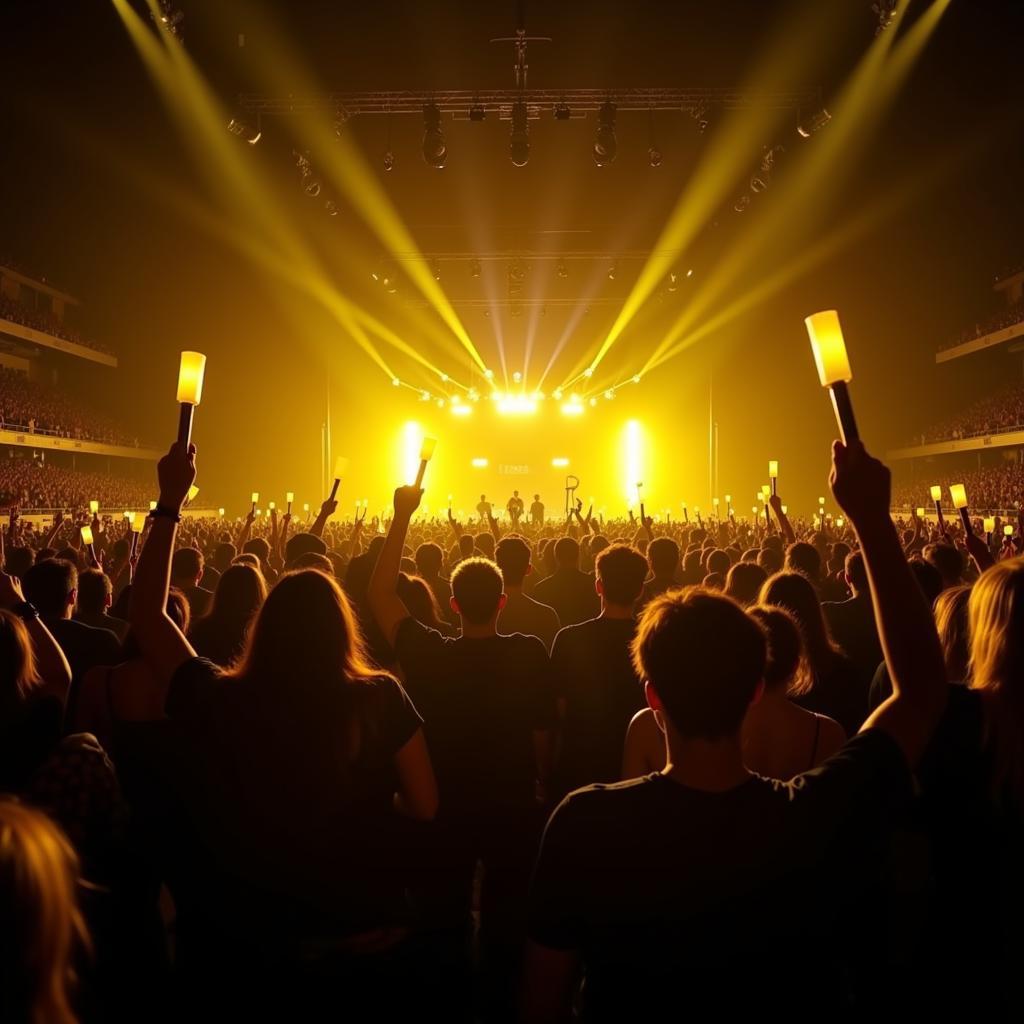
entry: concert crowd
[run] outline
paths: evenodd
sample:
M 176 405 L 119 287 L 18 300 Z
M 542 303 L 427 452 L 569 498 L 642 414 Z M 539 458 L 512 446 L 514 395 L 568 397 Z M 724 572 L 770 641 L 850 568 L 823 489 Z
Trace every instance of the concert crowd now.
M 830 485 L 837 515 L 790 521 L 777 494 L 755 521 L 718 517 L 659 522 L 644 513 L 607 521 L 579 504 L 567 518 L 513 496 L 500 523 L 485 498 L 474 520 L 419 517 L 420 489 L 399 486 L 387 517 L 340 520 L 334 495 L 315 514 L 183 518 L 197 456 L 176 443 L 158 465 L 157 507 L 145 521 L 69 516 L 35 529 L 13 511 L 4 527 L 0 603 L 0 1001 L 4 1021 L 303 1019 L 326 1012 L 355 1020 L 613 1021 L 774 1010 L 848 1018 L 905 1012 L 1007 1016 L 1019 1002 L 1024 778 L 1024 577 L 1020 525 L 984 537 L 977 522 L 892 519 L 890 471 L 856 444 L 834 446 Z
M 97 340 L 82 336 L 80 332 L 68 325 L 51 312 L 30 309 L 23 304 L 4 295 L 0 295 L 0 320 L 10 321 L 88 348 L 109 354 L 113 354 L 109 348 Z

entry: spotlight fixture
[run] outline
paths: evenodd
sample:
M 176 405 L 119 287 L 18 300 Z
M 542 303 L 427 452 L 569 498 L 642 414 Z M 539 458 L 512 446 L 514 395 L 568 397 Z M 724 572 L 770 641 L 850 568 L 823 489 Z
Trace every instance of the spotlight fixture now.
M 344 105 L 339 104 L 335 111 L 332 123 L 333 130 L 337 137 L 341 137 L 352 115 Z
M 571 117 L 571 111 L 567 103 L 563 102 L 556 103 L 554 107 L 554 119 L 561 121 L 568 121 Z
M 470 264 L 470 274 L 471 278 L 476 279 L 480 278 L 481 274 L 481 266 L 479 260 L 474 258 Z
M 488 381 L 493 380 L 494 374 L 493 370 L 488 368 L 483 371 L 483 375 Z
M 587 367 L 583 372 L 583 376 L 589 379 L 589 378 L 593 376 L 594 371 L 594 367 Z
M 598 111 L 598 128 L 593 148 L 593 156 L 598 168 L 613 163 L 617 153 L 617 141 L 615 132 L 616 112 L 616 105 L 609 100 L 604 102 Z
M 528 109 L 524 100 L 518 100 L 512 106 L 511 117 L 512 123 L 509 147 L 509 155 L 514 166 L 519 167 L 525 166 L 528 162 L 530 145 L 529 140 Z
M 606 400 L 611 400 L 615 397 L 613 389 L 609 389 L 604 392 L 604 396 Z
M 334 200 L 327 200 L 325 203 L 325 209 L 328 215 L 332 217 L 338 216 L 339 212 L 338 206 Z
M 521 383 L 522 379 L 522 375 L 520 371 L 515 371 L 513 374 L 513 382 L 517 384 Z
M 797 131 L 802 138 L 808 138 L 830 123 L 832 116 L 827 109 L 821 108 L 805 118 L 801 118 Z
M 750 205 L 751 199 L 749 195 L 744 195 L 739 197 L 738 197 L 733 206 L 735 212 L 740 213 L 744 212 Z
M 179 41 L 183 40 L 183 29 L 184 13 L 170 0 L 158 0 L 158 13 L 154 12 L 152 17 L 163 25 L 170 35 Z
M 596 397 L 592 397 L 588 400 L 591 407 L 596 407 L 598 403 L 598 399 Z
M 714 111 L 712 104 L 705 100 L 703 100 L 690 112 L 696 122 L 699 135 L 704 135 L 712 124 Z
M 561 401 L 563 394 L 562 389 L 556 388 L 553 392 L 553 398 L 557 401 Z
M 655 129 L 654 108 L 649 108 L 648 127 L 649 142 L 648 155 L 649 164 L 652 168 L 656 168 L 660 166 L 663 157 L 656 140 Z
M 638 384 L 639 384 L 641 379 L 641 375 L 639 374 L 635 374 L 632 379 L 633 383 Z
M 471 402 L 478 402 L 480 398 L 480 395 L 478 390 L 474 388 L 470 388 L 467 392 L 467 396 Z
M 785 150 L 780 144 L 766 150 L 762 157 L 758 171 L 753 175 L 750 181 L 750 188 L 755 193 L 760 193 L 765 191 L 769 188 Z
M 666 288 L 668 292 L 676 292 L 678 285 L 678 274 L 674 271 L 670 271 L 668 275 Z
M 441 277 L 441 271 L 440 264 L 436 259 L 431 262 L 431 273 L 435 280 L 440 281 Z
M 292 151 L 300 174 L 301 184 L 307 195 L 314 198 L 320 195 L 321 185 L 314 172 L 308 155 L 297 151 Z
M 474 102 L 469 109 L 468 117 L 471 122 L 483 122 L 486 118 L 486 110 L 484 106 L 478 102 Z
M 615 280 L 617 271 L 617 264 L 613 262 L 609 267 L 607 272 L 607 276 L 608 280 L 613 281 Z
M 430 402 L 432 397 L 429 391 L 423 389 L 420 396 L 421 401 L 426 402 Z
M 662 154 L 660 150 L 653 146 L 649 148 L 648 153 L 649 164 L 651 168 L 656 168 L 660 166 L 662 162 Z
M 878 24 L 877 23 L 876 35 L 890 27 L 895 17 L 898 4 L 898 0 L 875 0 L 871 7 L 872 12 L 876 15 Z
M 241 138 L 250 145 L 256 145 L 260 140 L 262 133 L 260 129 L 252 126 L 242 118 L 232 117 L 228 124 L 228 131 Z
M 389 149 L 385 151 L 382 161 L 384 170 L 388 173 L 394 169 L 395 159 L 393 152 Z
M 558 278 L 565 280 L 568 276 L 568 267 L 564 260 L 559 260 L 557 264 L 556 271 Z
M 449 380 L 449 376 L 445 373 L 441 372 L 439 375 L 440 380 L 444 383 L 447 383 Z
M 427 164 L 437 169 L 444 168 L 447 157 L 447 151 L 445 139 L 441 126 L 441 113 L 436 104 L 430 103 L 423 106 L 424 132 L 422 150 L 424 159 Z
M 394 377 L 391 382 L 394 387 L 399 387 L 401 383 L 400 379 L 396 377 Z

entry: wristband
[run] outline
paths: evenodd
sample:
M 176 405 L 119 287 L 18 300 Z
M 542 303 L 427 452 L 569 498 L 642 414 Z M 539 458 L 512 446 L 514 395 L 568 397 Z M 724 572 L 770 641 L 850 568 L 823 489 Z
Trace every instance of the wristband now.
M 12 607 L 11 610 L 15 615 L 24 620 L 39 619 L 39 613 L 36 607 L 31 603 L 27 601 L 22 601 Z
M 176 524 L 181 522 L 181 512 L 169 507 L 158 504 L 155 508 L 150 511 L 149 516 L 153 518 L 165 518 L 173 520 Z

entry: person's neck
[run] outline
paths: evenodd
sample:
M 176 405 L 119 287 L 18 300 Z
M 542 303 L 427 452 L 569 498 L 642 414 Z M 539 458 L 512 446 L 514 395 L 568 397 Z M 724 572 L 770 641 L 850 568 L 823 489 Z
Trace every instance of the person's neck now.
M 461 622 L 462 637 L 473 639 L 491 637 L 497 635 L 496 625 L 495 621 L 483 624 L 477 624 L 469 623 L 463 618 Z
M 602 610 L 599 618 L 622 620 L 634 618 L 634 611 L 632 606 L 626 606 L 611 604 L 606 602 L 602 602 Z
M 662 773 L 674 781 L 693 789 L 711 792 L 725 792 L 735 788 L 748 780 L 750 775 L 743 762 L 742 750 L 739 735 L 719 740 L 689 739 L 670 735 L 667 740 L 668 748 L 666 766 Z
M 505 587 L 505 591 L 507 599 L 517 598 L 522 596 L 523 592 L 523 588 L 522 584 L 518 585 L 511 585 L 506 580 Z

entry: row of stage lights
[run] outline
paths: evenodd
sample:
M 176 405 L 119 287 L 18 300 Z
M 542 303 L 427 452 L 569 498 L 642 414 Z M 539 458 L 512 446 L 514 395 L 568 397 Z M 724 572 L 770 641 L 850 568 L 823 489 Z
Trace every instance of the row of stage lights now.
M 549 395 L 539 390 L 504 391 L 494 387 L 487 397 L 500 416 L 529 416 L 535 414 L 542 403 L 550 399 L 561 404 L 561 414 L 568 416 L 581 416 L 588 407 L 595 408 L 603 401 L 613 401 L 618 390 L 630 384 L 640 384 L 641 374 L 636 374 L 628 380 L 605 389 L 601 395 L 584 396 L 568 387 L 555 388 Z M 462 418 L 472 415 L 473 408 L 482 400 L 481 392 L 475 387 L 464 388 L 465 398 L 455 391 L 445 395 L 435 395 L 430 391 L 408 383 L 394 376 L 391 382 L 394 388 L 405 388 L 417 393 L 421 402 L 434 404 L 441 409 L 448 408 L 453 415 Z M 515 386 L 522 386 L 522 374 L 517 370 L 511 377 Z M 448 375 L 441 374 L 442 384 L 453 384 Z M 488 370 L 483 374 L 488 381 L 493 382 L 493 371 Z M 581 374 L 581 378 L 589 378 L 591 374 L 589 370 Z

